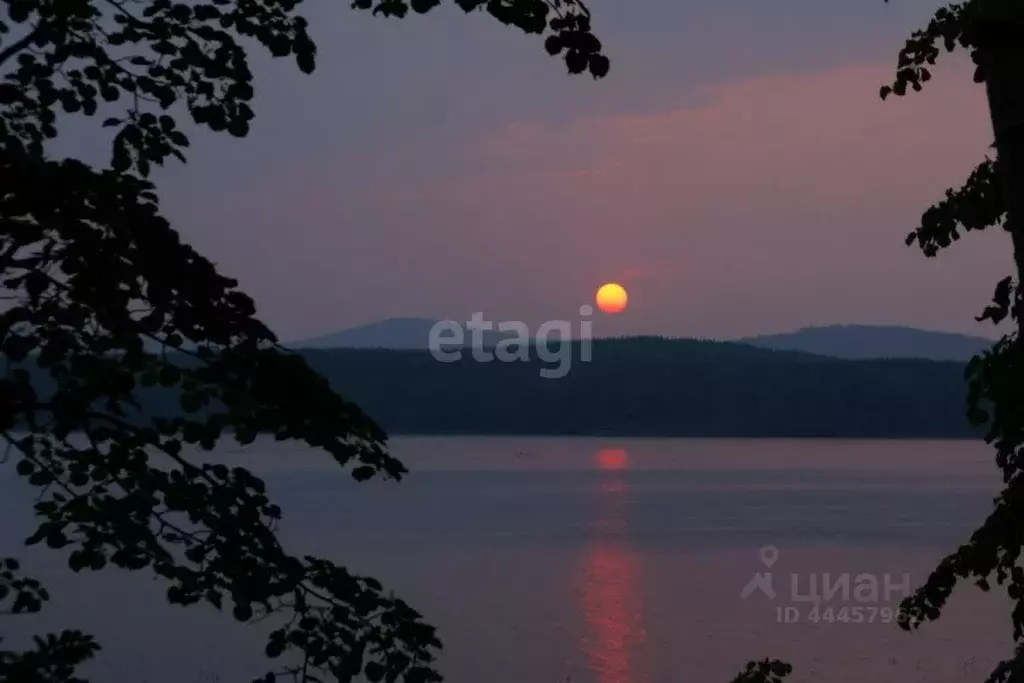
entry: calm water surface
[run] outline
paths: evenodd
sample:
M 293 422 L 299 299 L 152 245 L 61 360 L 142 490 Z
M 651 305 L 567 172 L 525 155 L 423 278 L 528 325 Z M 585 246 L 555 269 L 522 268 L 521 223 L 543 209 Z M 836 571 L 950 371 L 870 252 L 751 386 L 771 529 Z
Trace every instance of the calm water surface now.
M 285 513 L 284 535 L 295 551 L 321 554 L 383 581 L 437 624 L 446 647 L 439 662 L 446 679 L 455 683 L 662 683 L 692 680 L 725 683 L 749 658 L 778 657 L 795 664 L 794 681 L 981 681 L 1010 650 L 1008 610 L 1000 597 L 964 586 L 942 620 L 910 635 L 892 622 L 908 573 L 914 586 L 982 520 L 999 488 L 998 473 L 984 444 L 970 442 L 774 440 L 615 440 L 568 438 L 396 438 L 391 448 L 413 471 L 406 481 L 354 483 L 322 454 L 262 440 L 243 450 L 224 449 L 216 458 L 246 464 L 263 477 Z M 146 575 L 123 572 L 67 577 L 54 551 L 25 553 L 27 568 L 46 581 L 55 600 L 46 615 L 17 625 L 78 627 L 96 634 L 106 649 L 90 671 L 97 681 L 246 681 L 266 670 L 261 627 L 243 626 L 209 608 L 172 608 L 163 604 L 161 586 Z M 6 474 L 0 481 L 0 555 L 11 553 L 29 530 L 27 488 Z M 775 596 L 758 589 L 742 598 L 743 589 L 760 574 Z M 834 590 L 816 609 L 803 597 Z M 0 623 L 0 636 L 14 636 L 10 619 Z

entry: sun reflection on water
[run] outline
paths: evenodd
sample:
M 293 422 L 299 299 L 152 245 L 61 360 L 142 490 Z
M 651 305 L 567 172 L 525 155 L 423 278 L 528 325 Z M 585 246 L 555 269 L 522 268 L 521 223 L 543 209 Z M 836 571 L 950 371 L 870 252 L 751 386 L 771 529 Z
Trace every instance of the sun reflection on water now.
M 624 473 L 628 468 L 629 460 L 627 450 L 616 448 L 603 448 L 594 454 L 595 465 L 605 478 L 600 485 L 600 508 L 592 528 L 596 537 L 584 550 L 579 582 L 581 609 L 586 631 L 581 644 L 591 674 L 598 683 L 644 683 L 647 677 L 638 656 L 646 639 L 641 591 L 641 559 L 625 540 L 627 524 L 625 505 L 629 489 Z

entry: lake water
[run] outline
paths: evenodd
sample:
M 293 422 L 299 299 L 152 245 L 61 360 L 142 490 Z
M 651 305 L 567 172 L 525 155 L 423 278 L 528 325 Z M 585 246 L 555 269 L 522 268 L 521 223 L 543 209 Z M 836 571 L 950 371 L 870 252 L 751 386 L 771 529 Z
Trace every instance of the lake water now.
M 1011 649 L 1008 609 L 1001 596 L 964 585 L 941 620 L 910 634 L 892 622 L 907 573 L 914 588 L 945 553 L 954 549 L 986 515 L 1001 484 L 987 446 L 972 442 L 493 438 L 395 438 L 391 449 L 413 470 L 405 481 L 356 484 L 323 454 L 262 440 L 243 450 L 225 449 L 217 458 L 245 463 L 264 478 L 285 515 L 283 534 L 295 552 L 322 554 L 360 573 L 375 575 L 434 622 L 445 645 L 439 664 L 448 681 L 461 683 L 662 683 L 691 680 L 726 683 L 750 658 L 779 657 L 795 665 L 793 681 L 981 681 Z M 144 573 L 113 572 L 68 577 L 53 550 L 23 552 L 17 544 L 29 531 L 27 486 L 0 477 L 0 556 L 21 553 L 26 567 L 46 582 L 55 599 L 45 614 L 25 620 L 0 619 L 0 636 L 52 623 L 93 632 L 105 648 L 88 672 L 98 681 L 245 681 L 267 669 L 261 633 L 205 606 L 182 609 L 163 605 L 162 586 Z M 744 587 L 760 574 L 770 573 L 773 598 L 758 588 L 743 598 Z M 827 583 L 837 591 L 817 606 L 800 599 Z M 861 592 L 877 581 L 878 595 Z

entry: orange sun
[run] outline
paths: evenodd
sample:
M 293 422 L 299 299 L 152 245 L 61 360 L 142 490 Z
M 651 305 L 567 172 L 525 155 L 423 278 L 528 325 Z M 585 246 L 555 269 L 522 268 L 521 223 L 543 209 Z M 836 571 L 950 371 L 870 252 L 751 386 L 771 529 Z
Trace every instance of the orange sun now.
M 601 286 L 596 293 L 596 303 L 598 308 L 605 313 L 614 314 L 622 311 L 627 307 L 628 297 L 626 291 L 622 286 L 616 283 L 608 283 Z

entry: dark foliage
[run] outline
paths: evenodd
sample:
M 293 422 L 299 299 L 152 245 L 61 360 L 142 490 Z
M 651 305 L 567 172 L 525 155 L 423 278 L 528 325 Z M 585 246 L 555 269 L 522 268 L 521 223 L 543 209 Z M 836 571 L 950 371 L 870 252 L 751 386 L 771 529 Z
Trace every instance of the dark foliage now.
M 183 156 L 189 140 L 179 127 L 182 111 L 196 124 L 242 138 L 252 119 L 253 79 L 244 42 L 260 45 L 276 57 L 292 57 L 306 74 L 314 69 L 316 50 L 296 0 L 177 2 L 170 0 L 0 0 L 0 257 L 0 273 L 7 303 L 0 315 L 0 344 L 5 366 L 0 381 L 0 437 L 7 443 L 7 461 L 37 492 L 38 528 L 27 542 L 68 549 L 73 571 L 96 571 L 108 566 L 151 571 L 166 581 L 168 601 L 184 605 L 205 601 L 245 622 L 279 611 L 282 625 L 268 638 L 267 656 L 285 658 L 278 671 L 303 680 L 439 681 L 433 664 L 440 641 L 419 614 L 371 578 L 357 576 L 321 558 L 291 555 L 274 534 L 282 512 L 267 499 L 263 482 L 242 468 L 194 464 L 181 455 L 184 442 L 211 450 L 226 431 L 243 444 L 262 431 L 324 449 L 360 480 L 376 475 L 398 479 L 405 470 L 385 450 L 385 433 L 298 357 L 279 348 L 272 333 L 255 318 L 253 302 L 181 240 L 160 214 L 155 189 L 146 179 L 153 165 Z M 563 57 L 570 72 L 604 76 L 609 67 L 580 0 L 491 0 L 456 3 L 468 12 L 477 8 L 528 33 L 547 33 L 546 50 Z M 99 649 L 91 638 L 74 630 L 38 637 L 29 651 L 0 650 L 0 680 L 26 682 L 73 681 L 75 668 Z M 57 136 L 60 115 L 99 116 L 114 135 L 110 170 L 47 157 L 47 141 Z M 0 573 L 0 598 L 13 614 L 38 610 L 48 595 L 9 559 Z M 135 410 L 145 388 L 159 386 L 174 395 L 177 411 L 173 418 L 140 421 Z M 438 2 L 383 0 L 377 3 L 357 1 L 354 6 L 389 16 L 428 11 Z M 189 355 L 190 364 L 169 362 L 168 350 Z
M 766 659 L 764 660 L 748 662 L 745 668 L 733 679 L 732 683 L 779 683 L 793 671 L 791 666 L 778 660 Z
M 1015 328 L 986 352 L 973 359 L 967 369 L 970 421 L 984 431 L 986 441 L 995 447 L 997 466 L 1002 470 L 1005 487 L 996 500 L 993 512 L 958 550 L 944 559 L 918 591 L 904 602 L 903 611 L 913 617 L 902 624 L 908 630 L 940 617 L 949 595 L 963 579 L 989 591 L 993 578 L 1013 602 L 1012 625 L 1016 646 L 1013 655 L 994 670 L 988 680 L 996 683 L 1024 681 L 1024 569 L 1019 565 L 1024 544 L 1024 316 L 1021 306 L 1024 275 L 1024 84 L 1019 77 L 1024 70 L 1024 3 L 1020 0 L 971 0 L 939 9 L 926 28 L 913 34 L 900 54 L 895 82 L 881 89 L 882 97 L 921 89 L 943 49 L 950 52 L 958 47 L 967 50 L 976 66 L 974 81 L 985 84 L 995 136 L 996 160 L 986 159 L 971 175 L 963 189 L 947 191 L 946 199 L 924 213 L 921 226 L 907 238 L 908 244 L 917 243 L 928 257 L 960 238 L 959 231 L 979 231 L 999 225 L 1008 233 L 1017 273 L 996 283 L 993 299 L 978 318 L 996 324 L 1009 319 Z
M 78 683 L 82 680 L 74 676 L 75 667 L 92 657 L 100 648 L 92 637 L 79 631 L 66 630 L 59 633 L 33 638 L 33 648 L 19 652 L 0 651 L 0 680 L 21 683 Z M 48 593 L 37 580 L 19 575 L 20 566 L 15 558 L 0 559 L 0 612 L 12 615 L 34 613 L 40 610 L 43 603 L 49 599 Z
M 162 164 L 170 155 L 184 160 L 183 150 L 190 143 L 175 119 L 173 105 L 183 103 L 195 124 L 243 138 L 255 114 L 249 105 L 255 94 L 243 39 L 256 39 L 275 57 L 292 57 L 305 74 L 315 70 L 316 47 L 309 34 L 307 21 L 295 12 L 302 0 L 271 0 L 259 3 L 229 0 L 189 3 L 159 0 L 4 0 L 10 23 L 0 21 L 0 35 L 22 34 L 16 39 L 0 42 L 0 65 L 12 67 L 0 79 L 0 135 L 8 152 L 19 149 L 41 156 L 45 140 L 56 137 L 58 111 L 94 116 L 105 103 L 127 102 L 127 111 L 105 119 L 102 126 L 118 128 L 113 146 L 112 166 L 115 171 L 133 170 L 146 177 L 152 164 Z M 596 78 L 606 75 L 610 65 L 591 29 L 590 13 L 580 0 L 455 0 L 465 12 L 479 10 L 529 33 L 548 34 L 544 47 L 551 55 L 562 55 L 571 74 L 589 71 Z M 440 0 L 355 0 L 351 6 L 385 16 L 403 17 L 410 8 L 422 14 L 440 4 Z

